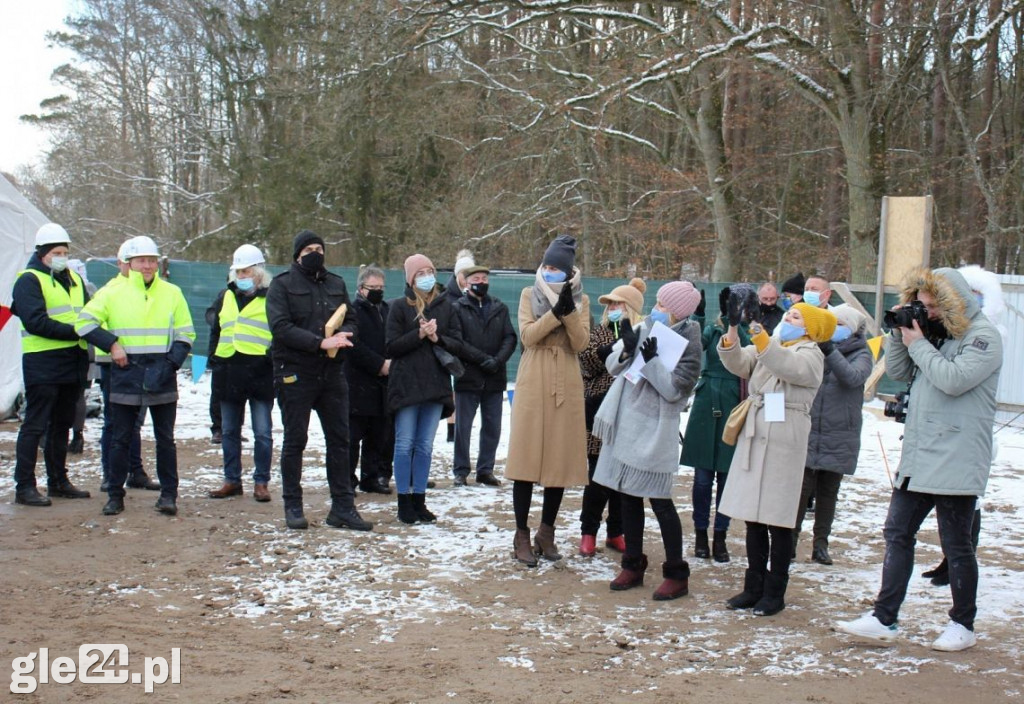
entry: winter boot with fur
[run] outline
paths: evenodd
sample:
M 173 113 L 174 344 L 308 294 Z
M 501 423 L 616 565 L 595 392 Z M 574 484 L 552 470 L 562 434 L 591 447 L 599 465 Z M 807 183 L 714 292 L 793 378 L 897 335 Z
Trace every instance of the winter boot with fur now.
M 763 598 L 764 588 L 765 572 L 748 568 L 745 573 L 744 587 L 742 592 L 734 596 L 727 600 L 727 607 L 730 609 L 746 609 L 754 607 Z
M 513 555 L 515 559 L 529 567 L 536 567 L 538 563 L 537 559 L 531 547 L 530 536 L 529 529 L 517 529 L 514 538 L 514 546 Z
M 616 591 L 626 590 L 643 585 L 644 574 L 648 566 L 648 559 L 646 555 L 642 555 L 638 557 L 631 557 L 627 555 L 623 555 L 621 564 L 623 569 L 610 584 L 610 589 Z
M 771 616 L 777 614 L 785 608 L 784 598 L 788 583 L 789 575 L 770 571 L 765 575 L 763 597 L 753 606 L 753 613 L 758 616 Z
M 654 592 L 653 599 L 658 601 L 673 600 L 688 595 L 688 579 L 690 572 L 688 563 L 684 560 L 669 562 L 663 562 L 662 567 L 664 581 Z
M 534 543 L 535 552 L 546 560 L 555 561 L 562 559 L 562 557 L 558 552 L 554 540 L 554 526 L 541 523 L 535 536 Z

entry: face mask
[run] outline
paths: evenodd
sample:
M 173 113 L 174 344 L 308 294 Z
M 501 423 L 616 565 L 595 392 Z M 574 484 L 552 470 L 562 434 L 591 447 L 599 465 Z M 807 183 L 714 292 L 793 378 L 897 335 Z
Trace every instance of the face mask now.
M 300 258 L 299 262 L 301 267 L 308 272 L 317 272 L 323 268 L 324 260 L 324 254 L 319 252 L 310 252 Z
M 244 279 L 237 279 L 235 283 L 237 287 L 240 291 L 248 291 L 254 289 L 254 280 L 246 278 Z
M 819 307 L 821 302 L 820 293 L 816 291 L 805 291 L 803 295 L 803 302 L 804 302 L 814 307 Z
M 61 272 L 67 269 L 68 265 L 68 257 L 55 256 L 51 258 L 50 267 L 53 272 Z
M 372 304 L 376 305 L 380 304 L 383 300 L 383 290 L 368 290 L 366 294 L 366 299 Z
M 436 284 L 436 278 L 432 275 L 425 275 L 415 279 L 415 286 L 419 291 L 427 292 L 434 288 Z
M 983 308 L 984 306 L 984 295 L 976 292 L 975 295 L 974 293 L 976 299 L 979 306 Z
M 770 304 L 760 303 L 760 308 L 763 314 L 767 314 L 772 311 L 776 308 L 776 304 Z
M 542 274 L 544 281 L 550 284 L 555 283 L 560 283 L 565 281 L 567 277 L 566 273 L 560 270 L 555 272 L 544 270 Z
M 650 316 L 651 320 L 655 322 L 660 322 L 665 325 L 669 325 L 670 316 L 667 312 L 661 311 L 656 309 L 651 311 Z
M 796 340 L 802 337 L 807 333 L 805 328 L 796 326 L 784 320 L 779 327 L 779 337 L 783 342 Z
M 779 299 L 779 304 L 784 311 L 788 311 L 793 304 L 792 300 L 787 296 Z
M 835 331 L 831 339 L 832 342 L 838 343 L 850 338 L 852 334 L 852 330 L 850 328 L 843 326 L 837 326 Z
M 623 310 L 619 309 L 608 311 L 607 317 L 610 322 L 617 323 L 622 319 L 623 315 Z
M 489 283 L 474 283 L 469 285 L 469 289 L 474 295 L 480 298 L 485 298 L 489 289 Z

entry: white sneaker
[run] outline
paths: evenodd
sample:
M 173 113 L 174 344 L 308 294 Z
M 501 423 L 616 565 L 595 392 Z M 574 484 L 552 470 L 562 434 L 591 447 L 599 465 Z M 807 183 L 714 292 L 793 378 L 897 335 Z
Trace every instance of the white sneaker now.
M 953 652 L 961 651 L 972 647 L 976 645 L 977 639 L 974 633 L 962 625 L 951 620 L 942 635 L 932 643 L 931 648 L 938 651 Z
M 857 638 L 875 643 L 890 644 L 894 642 L 898 635 L 898 628 L 895 623 L 889 626 L 885 626 L 870 612 L 854 620 L 836 622 L 835 629 Z

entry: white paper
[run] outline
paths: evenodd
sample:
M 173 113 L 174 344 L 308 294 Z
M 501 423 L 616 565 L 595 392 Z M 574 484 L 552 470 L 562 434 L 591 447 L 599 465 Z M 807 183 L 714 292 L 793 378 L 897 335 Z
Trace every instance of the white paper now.
M 668 371 L 672 371 L 678 363 L 689 342 L 688 340 L 660 322 L 655 322 L 649 336 L 658 339 L 658 355 L 654 358 Z M 646 365 L 638 344 L 632 363 L 625 375 L 627 380 L 634 384 L 644 377 L 641 370 Z
M 764 416 L 766 422 L 785 422 L 785 397 L 783 392 L 771 392 L 763 395 L 764 401 Z

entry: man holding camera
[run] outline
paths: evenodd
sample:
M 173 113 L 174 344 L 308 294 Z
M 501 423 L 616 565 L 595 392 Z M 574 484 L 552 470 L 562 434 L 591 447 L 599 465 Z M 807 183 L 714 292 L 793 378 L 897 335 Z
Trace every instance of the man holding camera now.
M 902 305 L 885 317 L 893 329 L 886 342 L 887 370 L 892 379 L 909 382 L 903 448 L 884 529 L 886 545 L 881 587 L 872 612 L 854 620 L 837 623 L 838 630 L 871 642 L 890 643 L 897 638 L 897 617 L 912 574 L 916 534 L 933 507 L 936 511 L 942 548 L 948 560 L 953 606 L 949 613 L 951 621 L 931 648 L 943 651 L 960 651 L 976 645 L 974 628 L 979 571 L 970 536 L 976 500 L 985 490 L 991 461 L 992 428 L 996 407 L 996 391 L 1002 359 L 1002 344 L 999 332 L 982 312 L 962 274 L 948 267 L 932 271 L 923 267 L 908 274 L 902 290 Z

